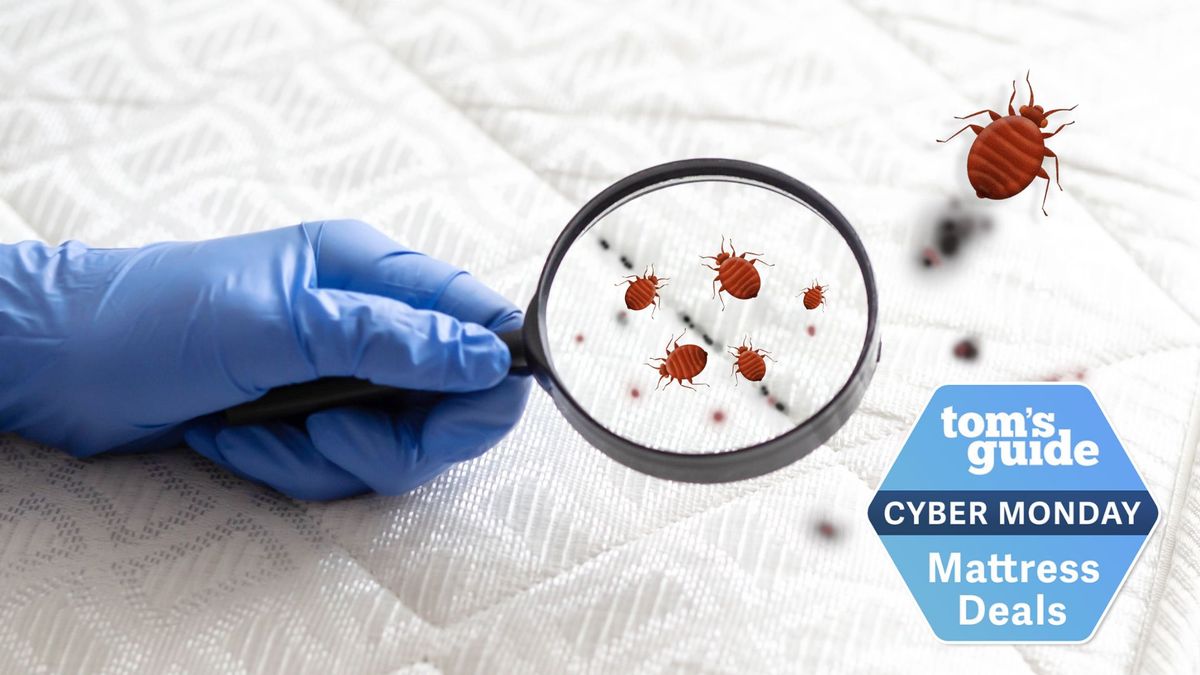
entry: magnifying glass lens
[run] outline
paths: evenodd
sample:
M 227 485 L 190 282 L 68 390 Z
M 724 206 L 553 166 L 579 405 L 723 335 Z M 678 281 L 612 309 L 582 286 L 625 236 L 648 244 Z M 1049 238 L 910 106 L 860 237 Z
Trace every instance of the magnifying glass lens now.
M 694 177 L 633 195 L 601 215 L 567 250 L 549 289 L 544 319 L 549 358 L 562 389 L 590 416 L 610 432 L 644 447 L 678 454 L 709 454 L 735 451 L 768 441 L 799 427 L 830 402 L 851 378 L 868 334 L 868 303 L 865 276 L 845 239 L 831 224 L 801 201 L 763 185 L 711 177 Z

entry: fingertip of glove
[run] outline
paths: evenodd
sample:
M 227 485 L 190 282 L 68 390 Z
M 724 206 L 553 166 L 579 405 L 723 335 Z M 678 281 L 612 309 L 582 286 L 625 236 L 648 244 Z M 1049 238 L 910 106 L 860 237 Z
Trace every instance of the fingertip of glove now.
M 520 420 L 531 388 L 531 381 L 529 377 L 507 376 L 495 387 L 487 391 L 467 394 L 443 402 L 432 411 L 422 430 L 421 445 L 431 454 L 448 463 L 468 461 L 483 454 L 506 436 Z
M 488 324 L 487 328 L 497 333 L 518 330 L 522 328 L 524 317 L 524 313 L 519 309 L 514 307 L 500 314 Z
M 492 331 L 478 324 L 464 323 L 462 334 L 462 350 L 465 361 L 463 371 L 464 379 L 476 389 L 485 389 L 493 387 L 500 383 L 510 370 L 512 358 L 507 345 Z

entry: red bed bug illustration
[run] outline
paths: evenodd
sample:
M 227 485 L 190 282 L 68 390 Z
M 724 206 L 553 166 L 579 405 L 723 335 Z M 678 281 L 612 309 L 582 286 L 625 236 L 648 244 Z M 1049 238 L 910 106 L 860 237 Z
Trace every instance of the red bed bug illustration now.
M 758 382 L 762 380 L 766 373 L 765 359 L 775 360 L 770 356 L 770 352 L 760 349 L 755 349 L 752 342 L 748 337 L 743 340 L 742 345 L 737 347 L 730 346 L 730 355 L 736 357 L 736 362 L 732 365 L 731 373 L 736 381 L 738 372 L 749 381 Z
M 628 284 L 625 295 L 625 302 L 628 310 L 639 311 L 653 304 L 652 318 L 659 305 L 659 296 L 658 291 L 666 286 L 664 282 L 670 279 L 656 277 L 652 266 L 646 270 L 642 276 L 631 275 L 614 285 Z
M 806 289 L 799 295 L 803 296 L 803 305 L 808 310 L 814 310 L 819 306 L 826 304 L 826 292 L 830 287 L 827 285 L 819 285 L 815 279 L 811 286 Z
M 1045 208 L 1049 187 L 1049 177 L 1042 165 L 1044 158 L 1053 157 L 1055 162 L 1056 182 L 1061 191 L 1058 156 L 1045 146 L 1045 139 L 1051 138 L 1073 122 L 1064 123 L 1051 133 L 1041 132 L 1048 124 L 1047 118 L 1054 113 L 1074 110 L 1077 106 L 1044 111 L 1041 105 L 1034 105 L 1034 95 L 1027 71 L 1026 81 L 1030 92 L 1029 102 L 1014 113 L 1013 104 L 1016 93 L 1015 79 L 1006 117 L 987 108 L 956 119 L 966 119 L 986 112 L 992 120 L 985 128 L 971 123 L 938 143 L 946 142 L 969 128 L 978 135 L 968 153 L 967 166 L 968 178 L 978 197 L 997 200 L 1009 198 L 1023 191 L 1037 177 L 1045 178 L 1047 182 L 1042 204 L 1043 214 L 1048 215 Z
M 720 298 L 723 310 L 725 305 L 720 292 L 724 291 L 739 299 L 750 299 L 756 297 L 761 287 L 761 278 L 754 265 L 760 262 L 768 266 L 774 265 L 759 258 L 747 260 L 747 256 L 761 256 L 761 253 L 746 252 L 737 255 L 730 238 L 730 252 L 725 251 L 725 238 L 723 235 L 720 253 L 714 256 L 701 256 L 701 260 L 710 259 L 715 261 L 716 267 L 704 263 L 706 268 L 716 271 L 717 275 L 713 281 L 713 295 Z M 716 288 L 719 280 L 721 288 Z
M 692 344 L 679 345 L 679 341 L 686 332 L 686 328 L 682 334 L 673 340 L 668 340 L 665 357 L 653 357 L 650 361 L 661 361 L 657 365 L 650 363 L 646 363 L 661 375 L 655 390 L 662 384 L 663 379 L 668 379 L 667 386 L 671 383 L 678 381 L 681 387 L 696 390 L 688 384 L 709 386 L 705 383 L 696 383 L 692 379 L 699 375 L 706 366 L 708 355 L 700 346 Z

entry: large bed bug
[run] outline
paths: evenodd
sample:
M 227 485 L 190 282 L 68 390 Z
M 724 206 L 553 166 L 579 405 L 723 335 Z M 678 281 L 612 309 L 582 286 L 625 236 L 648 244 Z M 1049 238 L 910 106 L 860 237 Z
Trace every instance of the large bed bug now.
M 769 266 L 774 265 L 759 258 L 749 259 L 745 256 L 761 256 L 761 253 L 745 252 L 737 255 L 730 238 L 730 252 L 725 251 L 725 238 L 723 235 L 720 253 L 714 256 L 701 256 L 701 260 L 710 259 L 715 261 L 716 267 L 706 264 L 702 266 L 717 272 L 717 276 L 713 279 L 713 296 L 720 298 L 723 310 L 725 305 L 720 292 L 724 291 L 739 299 L 750 299 L 756 297 L 761 287 L 761 278 L 754 265 L 759 262 Z M 720 281 L 720 289 L 716 288 Z
M 803 305 L 808 310 L 815 310 L 817 307 L 825 304 L 827 297 L 825 294 L 829 287 L 828 285 L 819 285 L 815 279 L 811 286 L 799 294 L 803 296 Z
M 1023 191 L 1037 177 L 1045 178 L 1047 182 L 1042 204 L 1043 214 L 1048 215 L 1045 208 L 1049 187 L 1049 176 L 1041 164 L 1046 157 L 1054 157 L 1056 174 L 1055 180 L 1061 191 L 1058 156 L 1045 146 L 1045 139 L 1051 138 L 1074 121 L 1062 124 L 1054 132 L 1046 133 L 1040 131 L 1048 125 L 1047 117 L 1058 112 L 1074 110 L 1077 106 L 1046 111 L 1039 105 L 1034 105 L 1034 95 L 1027 71 L 1026 81 L 1030 92 L 1028 104 L 1020 106 L 1019 111 L 1015 112 L 1012 105 L 1016 95 L 1015 79 L 1006 117 L 987 108 L 958 118 L 964 120 L 986 112 L 992 120 L 985 128 L 971 123 L 938 143 L 946 142 L 969 128 L 978 135 L 968 153 L 967 166 L 968 178 L 978 197 L 997 200 L 1009 198 Z
M 625 302 L 628 309 L 634 311 L 639 311 L 653 304 L 652 318 L 659 305 L 659 296 L 658 291 L 666 286 L 664 282 L 670 279 L 656 277 L 652 266 L 646 270 L 642 276 L 630 275 L 625 277 L 624 280 L 613 285 L 628 284 L 625 294 Z
M 662 384 L 663 379 L 668 379 L 667 386 L 671 383 L 678 381 L 680 386 L 695 390 L 689 384 L 700 384 L 704 386 L 710 386 L 705 383 L 694 383 L 693 378 L 699 375 L 706 366 L 708 355 L 700 346 L 692 344 L 679 345 L 679 341 L 687 331 L 686 330 L 677 338 L 669 339 L 665 349 L 666 357 L 651 357 L 651 361 L 661 361 L 657 365 L 650 363 L 646 363 L 661 375 L 655 390 Z
M 731 373 L 736 381 L 738 372 L 749 381 L 758 382 L 762 380 L 766 373 L 766 366 L 764 358 L 774 361 L 769 352 L 761 349 L 755 349 L 751 340 L 747 337 L 739 347 L 730 346 L 730 355 L 735 357 L 736 361 L 732 366 Z

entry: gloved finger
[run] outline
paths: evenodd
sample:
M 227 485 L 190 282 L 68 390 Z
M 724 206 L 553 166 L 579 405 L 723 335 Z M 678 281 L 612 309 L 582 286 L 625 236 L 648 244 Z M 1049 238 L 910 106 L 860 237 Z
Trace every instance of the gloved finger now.
M 363 481 L 371 490 L 384 495 L 399 495 L 410 491 L 440 474 L 452 464 L 423 451 L 419 439 L 425 415 L 415 410 L 397 415 L 380 409 L 351 407 L 343 407 L 315 413 L 308 417 L 306 426 L 315 445 L 326 457 Z
M 330 500 L 361 494 L 369 490 L 366 484 L 318 452 L 309 436 L 301 429 L 285 424 L 275 424 L 239 427 L 226 427 L 217 421 L 197 425 L 185 433 L 185 441 L 196 451 L 244 478 L 265 484 L 293 498 L 305 500 Z
M 252 477 L 240 471 L 227 460 L 218 448 L 215 440 L 216 434 L 226 426 L 216 421 L 204 420 L 194 423 L 184 430 L 183 442 L 196 452 L 218 465 L 225 470 L 243 479 L 254 482 L 259 482 Z
M 466 272 L 448 263 L 405 248 L 371 226 L 355 219 L 303 224 L 317 258 L 317 276 L 320 287 L 374 294 L 399 300 L 415 308 L 439 311 L 464 321 L 478 324 L 495 331 L 517 329 L 520 325 L 520 311 L 516 306 Z
M 452 462 L 463 461 L 474 458 L 495 445 L 514 428 L 521 418 L 529 395 L 532 379 L 524 376 L 509 376 L 492 389 L 458 395 L 442 401 L 428 413 L 422 431 L 421 444 L 427 454 Z
M 295 319 L 313 373 L 301 374 L 295 381 L 327 376 L 354 376 L 384 385 L 415 390 L 451 392 L 473 391 L 493 387 L 508 373 L 511 359 L 508 349 L 493 332 L 476 324 L 463 322 L 440 312 L 414 309 L 403 303 L 385 297 L 340 290 L 317 289 L 303 292 L 295 301 Z
M 371 489 L 382 494 L 403 494 L 430 480 L 454 464 L 477 456 L 500 441 L 520 419 L 530 388 L 530 378 L 512 376 L 490 390 L 457 395 L 443 400 L 426 413 L 412 411 L 396 415 L 375 409 L 345 408 L 319 412 L 308 417 L 307 428 L 317 448 L 331 460 L 362 479 Z

